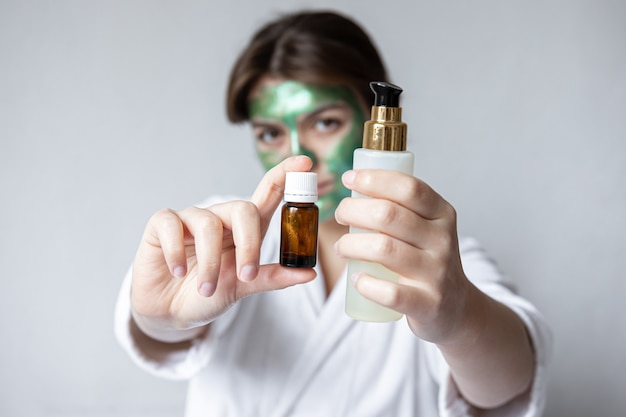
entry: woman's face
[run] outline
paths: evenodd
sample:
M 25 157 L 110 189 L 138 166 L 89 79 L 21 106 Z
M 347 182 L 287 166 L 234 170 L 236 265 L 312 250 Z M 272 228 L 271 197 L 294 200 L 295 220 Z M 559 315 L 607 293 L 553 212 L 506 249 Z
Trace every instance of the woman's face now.
M 313 161 L 312 171 L 318 173 L 318 186 L 320 218 L 324 220 L 332 217 L 339 202 L 351 193 L 341 183 L 341 174 L 352 167 L 354 149 L 361 147 L 364 118 L 364 111 L 355 96 L 348 87 L 309 85 L 295 81 L 266 78 L 262 80 L 253 91 L 249 99 L 249 112 L 255 138 L 257 153 L 265 169 L 268 170 L 290 155 L 308 155 Z

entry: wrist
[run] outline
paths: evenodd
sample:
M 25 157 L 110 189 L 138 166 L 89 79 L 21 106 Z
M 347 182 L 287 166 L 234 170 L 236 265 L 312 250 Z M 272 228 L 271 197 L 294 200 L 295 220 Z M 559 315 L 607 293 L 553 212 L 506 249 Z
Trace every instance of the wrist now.
M 450 367 L 451 374 L 461 393 L 470 403 L 482 408 L 492 408 L 502 404 L 527 390 L 532 382 L 534 371 L 534 356 L 524 324 L 512 310 L 472 286 L 467 302 L 467 317 L 462 324 L 456 337 L 452 338 L 451 343 L 437 344 Z
M 445 341 L 437 343 L 438 348 L 445 354 L 452 354 L 466 355 L 473 347 L 477 346 L 484 333 L 489 321 L 489 312 L 492 300 L 471 283 L 466 281 L 468 284 L 466 294 L 460 314 L 461 319 L 455 329 Z

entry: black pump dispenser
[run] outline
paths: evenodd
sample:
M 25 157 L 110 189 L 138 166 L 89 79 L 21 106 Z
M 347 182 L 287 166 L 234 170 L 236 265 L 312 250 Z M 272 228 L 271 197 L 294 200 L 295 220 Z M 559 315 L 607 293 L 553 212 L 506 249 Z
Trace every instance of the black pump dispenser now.
M 378 81 L 376 82 L 370 82 L 370 87 L 373 92 L 375 96 L 374 101 L 374 106 L 399 107 L 399 97 L 403 90 L 399 87 L 393 84 L 385 82 Z

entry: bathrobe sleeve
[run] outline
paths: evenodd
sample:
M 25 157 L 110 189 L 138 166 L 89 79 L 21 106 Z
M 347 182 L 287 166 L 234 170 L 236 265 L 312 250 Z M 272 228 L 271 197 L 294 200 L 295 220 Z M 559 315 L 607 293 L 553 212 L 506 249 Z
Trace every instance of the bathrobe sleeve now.
M 220 337 L 233 321 L 238 309 L 237 303 L 211 324 L 210 329 L 192 340 L 178 343 L 164 343 L 151 339 L 138 328 L 131 315 L 130 297 L 131 285 L 131 266 L 124 279 L 118 297 L 115 309 L 114 326 L 114 331 L 116 338 L 121 346 L 129 355 L 135 364 L 152 374 L 165 378 L 179 380 L 188 379 L 194 375 L 208 363 Z M 197 207 L 205 207 L 222 202 L 236 200 L 237 198 L 231 196 L 225 197 L 216 196 L 205 200 Z
M 217 341 L 233 320 L 238 310 L 237 303 L 210 325 L 210 329 L 199 336 L 189 341 L 177 343 L 164 343 L 151 339 L 138 328 L 131 315 L 130 301 L 131 274 L 129 270 L 125 278 L 117 300 L 114 325 L 115 335 L 120 345 L 129 355 L 134 363 L 151 374 L 168 379 L 181 380 L 189 379 L 207 364 L 210 359 Z
M 470 280 L 480 289 L 494 299 L 506 305 L 518 315 L 525 325 L 534 347 L 536 358 L 534 379 L 531 388 L 525 393 L 496 409 L 482 412 L 481 416 L 516 417 L 528 417 L 541 416 L 545 406 L 547 383 L 547 373 L 552 347 L 552 335 L 545 320 L 535 307 L 525 299 L 516 294 L 512 285 L 505 281 L 495 264 L 486 254 L 477 241 L 471 238 L 463 238 L 460 243 L 461 254 L 464 271 Z M 472 416 L 476 414 L 474 408 L 463 399 L 450 375 L 449 367 L 439 350 L 433 344 L 427 352 L 432 373 L 440 385 L 439 400 L 439 410 L 442 417 Z

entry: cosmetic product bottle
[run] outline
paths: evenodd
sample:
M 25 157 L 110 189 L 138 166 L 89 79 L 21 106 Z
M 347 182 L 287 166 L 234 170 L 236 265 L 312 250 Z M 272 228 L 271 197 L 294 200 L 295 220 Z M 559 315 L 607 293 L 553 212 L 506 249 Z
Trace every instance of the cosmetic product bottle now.
M 287 172 L 284 194 L 284 204 L 281 210 L 281 232 L 280 255 L 280 264 L 287 267 L 304 268 L 311 268 L 316 265 L 317 253 L 317 243 L 319 216 L 319 210 L 315 203 L 318 197 L 317 188 L 317 174 L 310 172 Z
M 353 169 L 377 169 L 397 171 L 413 175 L 414 154 L 406 150 L 407 134 L 407 126 L 401 119 L 401 108 L 399 104 L 399 96 L 402 91 L 400 87 L 384 82 L 373 82 L 369 84 L 375 95 L 374 104 L 371 110 L 371 120 L 365 122 L 363 137 L 363 147 L 354 151 Z M 350 277 L 357 272 L 364 272 L 377 278 L 397 282 L 399 276 L 394 272 L 379 264 L 371 262 L 351 259 L 348 262 L 346 304 L 345 308 L 347 315 L 357 320 L 373 322 L 387 322 L 400 319 L 402 314 L 367 299 L 357 292 L 352 283 Z M 372 233 L 372 231 L 350 227 L 350 233 Z M 352 197 L 368 198 L 354 191 Z

